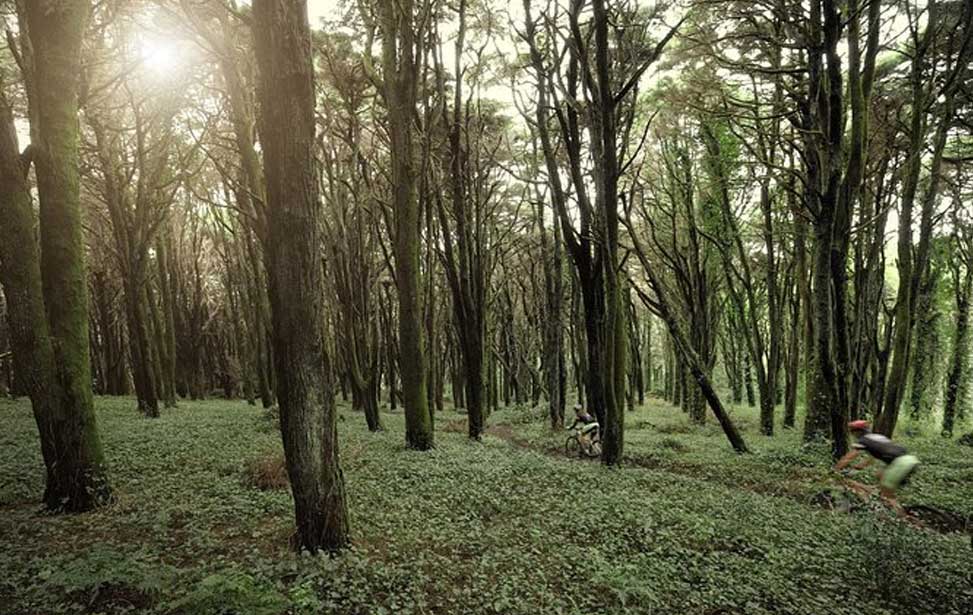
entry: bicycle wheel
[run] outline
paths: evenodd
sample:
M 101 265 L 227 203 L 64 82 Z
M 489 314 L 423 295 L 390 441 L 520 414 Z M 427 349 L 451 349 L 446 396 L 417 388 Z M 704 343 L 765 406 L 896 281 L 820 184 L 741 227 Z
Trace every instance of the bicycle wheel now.
M 862 507 L 864 502 L 859 495 L 847 489 L 835 488 L 829 488 L 814 494 L 810 499 L 810 503 L 832 511 L 844 513 L 849 513 Z
M 581 451 L 581 444 L 579 439 L 577 435 L 572 435 L 567 438 L 565 444 L 565 454 L 568 456 L 576 455 L 580 455 Z

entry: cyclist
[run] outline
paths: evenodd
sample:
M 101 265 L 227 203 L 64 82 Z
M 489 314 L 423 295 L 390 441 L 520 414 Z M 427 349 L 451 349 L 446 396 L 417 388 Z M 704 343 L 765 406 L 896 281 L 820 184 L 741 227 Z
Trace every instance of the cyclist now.
M 918 458 L 908 453 L 906 449 L 883 435 L 870 432 L 869 423 L 864 420 L 857 420 L 847 424 L 856 440 L 852 449 L 835 464 L 835 470 L 840 471 L 849 465 L 863 450 L 870 456 L 852 468 L 861 470 L 876 459 L 884 463 L 885 467 L 879 473 L 881 498 L 902 516 L 906 514 L 898 503 L 895 495 L 897 490 L 904 485 L 919 465 Z
M 579 436 L 579 440 L 583 447 L 587 448 L 589 441 L 592 445 L 598 442 L 600 437 L 599 433 L 600 427 L 596 419 L 592 415 L 585 411 L 581 404 L 574 405 L 575 420 L 566 430 L 575 430 L 580 424 Z

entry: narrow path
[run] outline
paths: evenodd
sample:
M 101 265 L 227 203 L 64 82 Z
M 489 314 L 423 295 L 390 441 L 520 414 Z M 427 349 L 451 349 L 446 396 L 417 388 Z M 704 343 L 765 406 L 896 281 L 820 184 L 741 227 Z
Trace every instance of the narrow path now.
M 699 474 L 699 467 L 694 465 L 665 463 L 655 458 L 629 456 L 624 456 L 622 462 L 623 466 L 659 471 L 686 477 L 732 489 L 742 490 L 763 496 L 785 498 L 815 508 L 829 509 L 829 500 L 825 492 L 819 492 L 809 495 L 806 490 L 789 489 L 754 483 L 730 482 Z M 973 520 L 965 519 L 957 513 L 922 505 L 904 507 L 911 512 L 910 524 L 918 523 L 922 528 L 942 534 L 971 533 L 971 546 L 973 546 Z M 563 448 L 535 443 L 517 435 L 512 426 L 507 424 L 490 425 L 484 432 L 500 439 L 517 448 L 538 452 L 563 462 L 578 462 L 599 463 L 598 458 L 570 457 L 564 453 Z M 787 485 L 788 481 L 782 481 L 780 485 Z

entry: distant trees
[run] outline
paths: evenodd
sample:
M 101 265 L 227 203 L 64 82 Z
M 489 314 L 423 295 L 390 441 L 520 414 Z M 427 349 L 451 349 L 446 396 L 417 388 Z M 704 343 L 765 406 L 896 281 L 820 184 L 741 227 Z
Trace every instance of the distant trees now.
M 375 183 L 373 136 L 368 134 L 361 118 L 372 91 L 361 60 L 344 36 L 320 42 L 322 73 L 319 147 L 323 173 L 322 184 L 327 207 L 323 218 L 326 229 L 325 238 L 329 246 L 328 280 L 334 288 L 335 310 L 335 343 L 341 354 L 336 370 L 343 373 L 351 389 L 353 407 L 364 412 L 368 428 L 375 432 L 383 429 L 379 402 L 384 354 L 382 344 L 382 280 L 388 275 L 383 253 L 379 210 L 382 206 Z
M 628 334 L 625 280 L 619 249 L 619 204 L 622 173 L 640 153 L 629 140 L 635 124 L 638 83 L 644 73 L 658 58 L 679 27 L 671 29 L 658 41 L 650 41 L 647 25 L 656 17 L 627 4 L 608 4 L 595 0 L 591 6 L 592 21 L 582 21 L 585 2 L 573 2 L 565 8 L 550 5 L 535 18 L 529 3 L 524 3 L 525 25 L 521 37 L 527 45 L 538 98 L 535 125 L 547 171 L 549 187 L 563 233 L 564 243 L 575 267 L 584 309 L 585 337 L 587 343 L 585 393 L 588 406 L 603 426 L 603 461 L 607 464 L 619 464 L 623 449 L 624 408 L 626 393 Z M 619 49 L 611 50 L 610 36 L 621 36 Z M 558 153 L 561 147 L 566 155 L 567 166 L 562 171 Z M 578 209 L 577 224 L 568 207 Z M 569 180 L 566 187 L 561 179 L 562 173 Z M 630 24 L 626 31 L 621 23 Z
M 891 436 L 895 428 L 907 378 L 920 288 L 930 269 L 930 257 L 937 197 L 942 180 L 942 163 L 948 136 L 956 111 L 955 93 L 969 70 L 969 61 L 973 56 L 973 7 L 967 1 L 961 11 L 950 3 L 930 2 L 927 8 L 927 21 L 923 26 L 913 21 L 910 26 L 910 43 L 913 53 L 909 79 L 911 98 L 907 153 L 901 194 L 898 263 L 900 282 L 896 304 L 894 342 L 884 406 L 876 417 L 876 429 Z M 920 234 L 917 246 L 913 247 L 912 234 L 913 207 L 918 199 L 920 206 Z M 923 171 L 923 155 L 929 138 L 932 152 L 924 188 L 920 192 L 920 177 Z M 933 108 L 932 101 L 942 101 Z
M 180 187 L 183 175 L 190 172 L 190 155 L 180 155 L 180 138 L 174 123 L 178 109 L 176 100 L 157 97 L 151 102 L 142 94 L 131 90 L 132 85 L 123 82 L 118 91 L 111 87 L 103 99 L 90 102 L 86 120 L 93 137 L 89 188 L 105 206 L 112 241 L 112 250 L 122 282 L 133 378 L 140 412 L 150 417 L 159 417 L 158 399 L 168 407 L 175 406 L 175 339 L 172 295 L 169 280 L 166 232 L 170 208 Z M 159 283 L 151 284 L 156 276 Z

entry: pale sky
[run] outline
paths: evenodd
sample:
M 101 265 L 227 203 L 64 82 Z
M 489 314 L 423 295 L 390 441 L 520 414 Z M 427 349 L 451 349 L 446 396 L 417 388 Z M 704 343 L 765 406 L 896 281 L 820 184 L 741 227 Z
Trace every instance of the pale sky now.
M 333 18 L 337 13 L 339 9 L 339 2 L 336 0 L 308 0 L 308 6 L 309 20 L 312 26 L 318 23 L 321 18 Z

